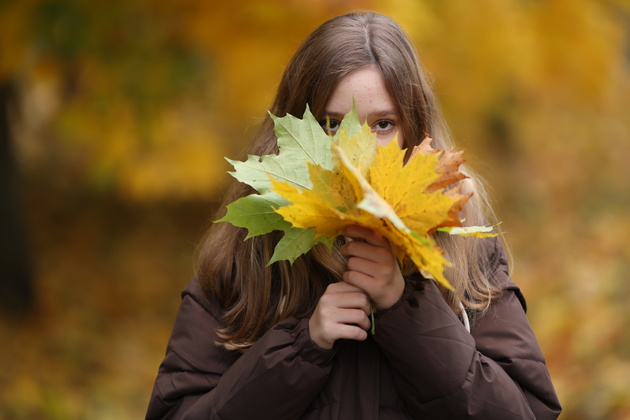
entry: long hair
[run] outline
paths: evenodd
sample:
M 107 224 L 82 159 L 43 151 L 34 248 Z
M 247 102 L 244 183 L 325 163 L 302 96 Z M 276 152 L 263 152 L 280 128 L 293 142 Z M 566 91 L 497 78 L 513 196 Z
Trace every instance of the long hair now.
M 326 105 L 339 81 L 355 70 L 371 65 L 379 70 L 400 117 L 400 132 L 408 152 L 428 134 L 433 138 L 433 147 L 445 150 L 453 145 L 429 82 L 408 37 L 396 22 L 382 14 L 355 12 L 333 18 L 320 26 L 305 39 L 288 64 L 282 77 L 271 111 L 275 116 L 302 115 L 307 104 L 318 121 L 323 119 Z M 247 232 L 228 223 L 219 223 L 212 226 L 199 248 L 197 274 L 206 293 L 225 307 L 224 328 L 218 332 L 225 348 L 241 350 L 248 348 L 266 331 L 277 322 L 288 317 L 304 317 L 310 315 L 327 285 L 340 279 L 346 267 L 336 245 L 331 253 L 322 246 L 317 246 L 291 264 L 283 260 L 266 267 L 279 238 L 277 232 L 244 240 Z M 489 282 L 486 269 L 489 265 L 481 241 L 454 236 L 438 234 L 436 239 L 453 265 L 444 273 L 456 291 L 441 290 L 445 299 L 456 313 L 460 312 L 460 302 L 469 310 L 483 310 L 498 292 Z M 459 215 L 470 225 L 480 225 L 494 220 L 483 185 L 468 167 L 461 170 L 469 176 L 463 183 L 462 193 L 474 193 Z M 278 153 L 272 120 L 267 116 L 262 122 L 249 152 L 256 155 Z M 224 199 L 224 205 L 254 192 L 249 186 L 234 181 Z M 217 219 L 225 212 L 223 205 L 218 211 Z

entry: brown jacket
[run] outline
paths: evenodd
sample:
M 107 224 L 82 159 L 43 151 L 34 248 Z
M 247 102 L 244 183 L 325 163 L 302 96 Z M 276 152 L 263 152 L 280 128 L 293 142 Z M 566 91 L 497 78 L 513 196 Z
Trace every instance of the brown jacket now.
M 555 419 L 561 410 L 538 344 L 525 315 L 525 302 L 518 287 L 509 279 L 503 250 L 497 240 L 488 240 L 488 248 L 496 269 L 494 281 L 506 290 L 484 316 L 476 321 L 470 334 L 445 301 L 432 281 L 420 281 L 394 306 L 377 314 L 375 335 L 363 342 L 339 340 L 332 350 L 321 349 L 309 338 L 308 319 L 286 319 L 272 328 L 243 355 L 216 347 L 214 329 L 221 327 L 222 309 L 220 305 L 205 298 L 197 281 L 193 280 L 182 294 L 183 298 L 164 360 L 161 364 L 147 412 L 147 419 L 220 419 L 224 420 L 257 419 L 324 419 L 329 420 L 370 419 Z

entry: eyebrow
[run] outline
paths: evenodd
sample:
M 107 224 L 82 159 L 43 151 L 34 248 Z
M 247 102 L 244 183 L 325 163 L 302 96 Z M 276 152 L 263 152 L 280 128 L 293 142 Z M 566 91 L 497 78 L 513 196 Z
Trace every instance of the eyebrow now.
M 387 109 L 383 110 L 379 110 L 374 112 L 369 113 L 367 116 L 368 118 L 372 117 L 383 116 L 398 116 L 398 114 L 396 110 L 392 109 Z M 331 112 L 325 111 L 324 114 L 325 117 L 340 119 L 341 119 L 346 115 L 341 113 L 335 112 Z

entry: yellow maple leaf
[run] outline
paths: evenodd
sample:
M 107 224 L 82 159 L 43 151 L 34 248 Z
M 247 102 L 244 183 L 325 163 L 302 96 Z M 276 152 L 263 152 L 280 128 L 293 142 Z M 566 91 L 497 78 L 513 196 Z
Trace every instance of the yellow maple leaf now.
M 405 152 L 392 143 L 380 149 L 370 170 L 370 183 L 379 195 L 392 205 L 396 213 L 410 229 L 423 236 L 431 235 L 437 228 L 445 226 L 462 226 L 457 214 L 471 195 L 460 194 L 461 185 L 445 190 L 445 188 L 466 177 L 457 169 L 464 162 L 461 156 L 462 152 L 455 152 L 451 149 L 444 151 L 440 151 L 430 148 L 431 138 L 426 138 L 413 152 L 407 164 L 403 164 Z
M 275 210 L 295 227 L 306 229 L 313 228 L 316 233 L 316 238 L 323 237 L 335 238 L 341 234 L 345 227 L 354 224 L 360 224 L 373 229 L 378 220 L 368 213 L 360 209 L 356 205 L 358 200 L 351 182 L 341 168 L 336 168 L 331 171 L 325 169 L 318 165 L 309 164 L 310 179 L 313 185 L 312 189 L 302 189 L 295 187 L 288 183 L 277 181 L 271 177 L 272 189 L 291 202 L 291 205 L 281 207 Z
M 332 146 L 334 167 L 331 171 L 309 163 L 309 171 L 312 189 L 300 189 L 289 184 L 272 179 L 272 189 L 292 203 L 275 210 L 295 227 L 314 230 L 317 237 L 334 238 L 341 234 L 347 225 L 359 224 L 376 230 L 388 239 L 397 258 L 403 264 L 408 257 L 421 271 L 449 288 L 453 288 L 443 275 L 444 268 L 450 264 L 431 235 L 439 228 L 446 226 L 462 226 L 457 214 L 470 196 L 461 193 L 458 187 L 445 189 L 466 176 L 457 171 L 463 160 L 460 152 L 433 150 L 428 138 L 414 150 L 408 162 L 404 162 L 405 151 L 400 149 L 395 140 L 386 146 L 375 146 L 376 153 L 357 154 L 361 141 L 366 142 L 364 147 L 371 147 L 373 140 L 366 132 L 350 139 L 341 134 L 341 140 Z M 346 150 L 351 151 L 351 156 L 347 157 Z

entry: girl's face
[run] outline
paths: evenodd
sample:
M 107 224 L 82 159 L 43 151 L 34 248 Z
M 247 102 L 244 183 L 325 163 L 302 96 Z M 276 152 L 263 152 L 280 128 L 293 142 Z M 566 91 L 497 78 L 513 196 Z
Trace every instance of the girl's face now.
M 326 106 L 322 126 L 332 134 L 338 129 L 339 125 L 345 114 L 351 110 L 353 98 L 355 102 L 359 118 L 362 124 L 367 123 L 377 135 L 377 141 L 384 146 L 394 139 L 400 128 L 400 117 L 383 81 L 383 77 L 375 66 L 370 65 L 356 70 L 350 73 L 339 82 Z M 400 135 L 397 139 L 400 147 L 404 144 L 404 139 Z

